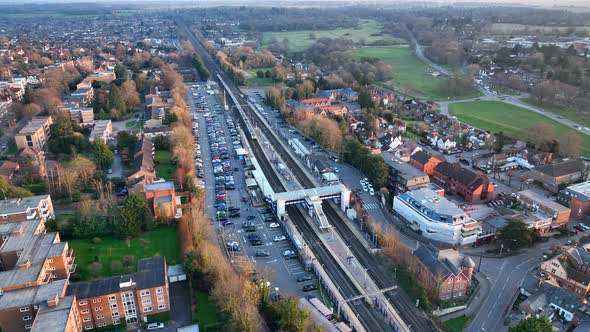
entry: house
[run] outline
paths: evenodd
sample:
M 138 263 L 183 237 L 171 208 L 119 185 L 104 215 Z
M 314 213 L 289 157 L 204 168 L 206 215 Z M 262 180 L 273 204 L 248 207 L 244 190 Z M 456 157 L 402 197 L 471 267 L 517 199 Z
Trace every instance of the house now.
M 319 108 L 326 107 L 331 105 L 331 103 L 330 99 L 326 98 L 308 98 L 310 99 L 305 99 L 301 100 L 301 104 L 309 106 L 313 108 Z
M 147 138 L 143 138 L 140 150 L 133 155 L 134 164 L 134 168 L 127 177 L 127 187 L 136 192 L 143 192 L 145 189 L 145 185 L 153 182 L 156 178 L 155 162 L 154 161 L 155 148 L 153 142 Z
M 433 175 L 435 167 L 441 162 L 445 160 L 443 156 L 433 156 L 424 151 L 418 151 L 410 156 L 410 162 L 409 160 L 410 165 L 411 165 L 429 175 Z
M 567 185 L 579 181 L 584 181 L 588 180 L 588 174 L 589 170 L 587 165 L 581 160 L 568 160 L 559 162 L 537 167 L 529 172 L 530 178 L 539 181 L 543 187 L 555 193 L 559 192 L 560 186 Z
M 478 234 L 482 232 L 482 227 L 466 213 L 455 204 L 439 194 L 430 188 L 421 188 L 405 192 L 394 197 L 393 204 L 393 208 L 412 228 L 421 233 L 424 237 L 449 244 L 458 245 L 463 245 L 475 242 Z
M 590 215 L 590 180 L 579 184 L 572 185 L 561 191 L 559 193 L 557 197 L 557 201 L 562 204 L 569 207 L 573 216 L 582 219 Z
M 96 140 L 100 140 L 107 145 L 108 140 L 112 135 L 112 124 L 111 120 L 97 120 L 94 122 L 94 126 L 90 134 L 89 139 L 90 142 L 94 142 Z
M 51 135 L 50 131 L 50 127 L 53 123 L 52 116 L 46 117 L 35 117 L 28 122 L 19 132 L 15 137 L 16 143 L 18 149 L 23 149 L 27 147 L 33 147 L 39 149 L 43 149 L 47 141 Z
M 553 229 L 566 225 L 570 219 L 571 209 L 541 195 L 531 190 L 525 190 L 517 193 L 516 197 L 518 201 L 523 206 L 534 212 L 538 211 L 545 214 L 545 219 L 547 219 L 551 222 L 550 227 Z
M 437 287 L 438 298 L 442 301 L 465 297 L 469 286 L 470 285 L 475 263 L 470 257 L 461 255 L 457 250 L 450 249 L 439 251 L 433 244 L 421 244 L 413 253 L 430 274 L 429 276 Z
M 388 186 L 395 195 L 423 186 L 430 184 L 430 179 L 427 174 L 417 169 L 395 157 L 391 152 L 383 152 L 381 155 L 388 165 L 389 173 L 388 182 Z
M 573 247 L 566 250 L 566 252 L 541 263 L 539 269 L 557 283 L 560 287 L 568 290 L 582 297 L 587 296 L 590 291 L 590 262 L 590 253 L 583 248 L 579 247 Z
M 578 295 L 566 289 L 558 287 L 547 282 L 543 282 L 535 293 L 531 295 L 518 306 L 520 310 L 532 316 L 541 317 L 546 317 L 552 320 L 556 315 L 566 322 L 572 322 L 577 311 L 584 303 L 584 300 Z
M 11 161 L 5 161 L 0 164 L 0 177 L 4 178 L 9 184 L 14 184 L 15 173 L 19 170 L 19 164 Z
M 461 196 L 469 203 L 476 201 L 485 200 L 493 198 L 494 186 L 485 175 L 476 173 L 468 169 L 464 168 L 458 163 L 452 163 L 444 161 L 437 164 L 432 175 L 432 181 L 443 188 L 447 191 Z
M 123 319 L 128 324 L 143 322 L 148 316 L 170 311 L 169 287 L 165 257 L 159 256 L 138 260 L 138 272 L 130 274 L 84 282 L 73 283 L 68 286 L 66 295 L 76 297 L 76 304 L 79 310 L 84 330 L 120 324 Z
M 168 220 L 174 219 L 177 212 L 177 198 L 175 194 L 174 182 L 170 181 L 156 181 L 146 185 L 144 194 L 146 198 L 155 219 Z
M 47 176 L 46 160 L 44 151 L 36 148 L 31 147 L 27 147 L 18 151 L 12 160 L 18 164 L 22 174 L 36 175 L 42 178 L 46 178 Z

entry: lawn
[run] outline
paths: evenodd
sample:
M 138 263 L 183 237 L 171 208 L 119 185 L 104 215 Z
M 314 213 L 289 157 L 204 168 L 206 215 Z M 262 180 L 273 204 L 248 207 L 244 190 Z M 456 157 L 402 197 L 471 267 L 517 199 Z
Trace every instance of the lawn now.
M 355 58 L 368 57 L 375 57 L 380 59 L 392 66 L 392 73 L 393 79 L 386 84 L 393 89 L 402 93 L 434 100 L 448 100 L 449 96 L 445 95 L 440 92 L 440 86 L 446 82 L 447 78 L 443 77 L 433 77 L 426 74 L 434 69 L 424 63 L 416 56 L 411 48 L 407 47 L 394 46 L 392 47 L 372 47 L 358 48 L 354 50 Z M 474 89 L 461 96 L 451 96 L 451 99 L 458 99 L 473 98 L 480 95 L 479 91 Z
M 158 177 L 166 179 L 173 179 L 175 174 L 176 169 L 176 165 L 172 159 L 172 155 L 170 151 L 166 150 L 156 150 L 154 160 L 155 158 L 156 169 L 156 173 Z
M 101 238 L 100 242 L 96 243 L 91 239 L 68 240 L 69 246 L 73 248 L 76 259 L 79 280 L 87 280 L 118 275 L 136 271 L 138 260 L 144 258 L 160 255 L 165 257 L 169 265 L 180 263 L 177 228 L 170 226 L 161 226 L 151 231 L 145 233 L 140 237 L 129 241 L 116 239 L 111 237 L 107 237 Z M 93 275 L 90 270 L 89 265 L 97 259 L 102 265 L 102 271 Z M 112 266 L 112 262 L 116 260 L 123 263 L 125 255 L 134 257 L 127 267 L 123 266 Z
M 556 114 L 568 119 L 576 122 L 586 127 L 590 127 L 590 110 L 587 110 L 588 113 L 581 113 L 576 111 L 572 109 L 564 108 L 548 102 L 540 101 L 534 98 L 522 98 L 521 101 L 534 106 L 541 108 L 546 111 L 552 113 Z
M 143 122 L 138 120 L 133 120 L 126 122 L 126 127 L 130 129 L 135 130 L 143 129 Z
M 196 313 L 196 317 L 200 327 L 205 332 L 209 329 L 215 329 L 223 324 L 219 310 L 216 306 L 211 298 L 207 294 L 200 291 L 195 292 Z
M 249 70 L 248 69 L 248 73 L 253 76 L 247 79 L 246 84 L 248 86 L 274 86 L 274 82 L 271 77 L 267 78 L 265 77 L 261 78 L 257 78 L 257 72 L 260 71 L 264 72 L 265 74 L 267 70 L 273 71 L 272 70 L 272 68 L 253 68 Z
M 590 136 L 578 132 L 571 128 L 538 113 L 523 108 L 500 102 L 492 101 L 477 101 L 475 102 L 464 102 L 454 103 L 449 105 L 449 111 L 460 120 L 480 128 L 494 132 L 502 131 L 507 135 L 522 140 L 526 140 L 527 136 L 527 128 L 540 121 L 545 122 L 553 127 L 555 133 L 558 139 L 568 132 L 573 131 L 579 135 L 582 149 L 582 154 L 586 156 L 590 156 Z
M 388 34 L 382 33 L 382 27 L 380 23 L 372 20 L 361 20 L 355 28 L 342 28 L 330 30 L 321 30 L 313 31 L 309 30 L 297 31 L 275 32 L 265 32 L 263 35 L 262 46 L 265 47 L 272 38 L 276 38 L 280 42 L 287 38 L 289 47 L 289 51 L 296 52 L 303 51 L 312 45 L 316 39 L 323 38 L 345 38 L 364 45 L 370 45 L 382 41 L 389 45 L 396 44 L 405 43 L 407 42 Z
M 469 320 L 469 318 L 464 316 L 460 317 L 459 317 L 442 322 L 448 332 L 459 332 L 463 331 L 464 328 Z

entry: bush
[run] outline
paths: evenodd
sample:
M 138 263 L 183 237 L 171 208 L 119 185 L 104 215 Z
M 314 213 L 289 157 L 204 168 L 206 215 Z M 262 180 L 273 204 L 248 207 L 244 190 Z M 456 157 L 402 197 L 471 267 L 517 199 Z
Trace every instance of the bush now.
M 150 315 L 147 316 L 148 323 L 161 322 L 165 322 L 170 320 L 171 319 L 171 315 L 170 311 L 166 311 L 168 312 L 163 312 Z
M 103 240 L 99 237 L 94 237 L 92 240 L 93 243 L 96 244 L 100 244 L 102 241 Z

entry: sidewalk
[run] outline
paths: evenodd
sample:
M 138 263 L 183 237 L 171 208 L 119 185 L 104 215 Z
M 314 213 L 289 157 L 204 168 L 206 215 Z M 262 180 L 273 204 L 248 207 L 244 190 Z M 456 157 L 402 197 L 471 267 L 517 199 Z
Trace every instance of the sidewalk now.
M 439 317 L 441 321 L 445 321 L 451 319 L 463 316 L 471 317 L 475 313 L 478 311 L 483 302 L 487 297 L 490 290 L 490 283 L 486 276 L 482 272 L 478 272 L 472 276 L 479 281 L 479 286 L 471 297 L 470 301 L 468 301 L 467 308 L 445 315 Z

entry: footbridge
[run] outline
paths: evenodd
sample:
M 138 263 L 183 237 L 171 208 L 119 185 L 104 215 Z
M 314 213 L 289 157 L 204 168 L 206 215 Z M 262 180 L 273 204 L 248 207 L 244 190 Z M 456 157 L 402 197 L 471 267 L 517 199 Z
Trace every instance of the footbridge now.
M 327 230 L 331 227 L 322 209 L 321 204 L 323 200 L 334 200 L 340 203 L 340 207 L 344 212 L 349 207 L 350 201 L 350 191 L 342 184 L 290 191 L 278 193 L 272 193 L 269 198 L 274 211 L 279 220 L 284 220 L 286 214 L 285 207 L 294 204 L 301 204 L 306 207 L 308 213 L 317 223 L 321 230 Z

